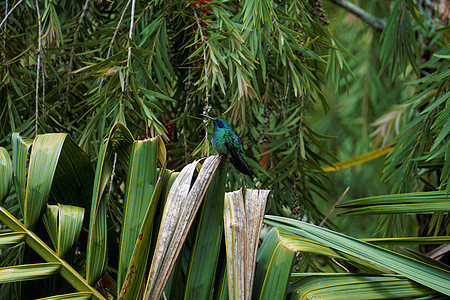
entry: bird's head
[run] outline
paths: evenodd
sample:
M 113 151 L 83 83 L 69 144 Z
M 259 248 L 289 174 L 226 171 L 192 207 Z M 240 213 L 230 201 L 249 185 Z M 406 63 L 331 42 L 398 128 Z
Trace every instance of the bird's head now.
M 228 121 L 222 118 L 215 118 L 205 115 L 201 114 L 201 116 L 203 116 L 212 120 L 215 128 L 219 129 L 222 128 L 230 129 L 230 125 L 229 125 Z

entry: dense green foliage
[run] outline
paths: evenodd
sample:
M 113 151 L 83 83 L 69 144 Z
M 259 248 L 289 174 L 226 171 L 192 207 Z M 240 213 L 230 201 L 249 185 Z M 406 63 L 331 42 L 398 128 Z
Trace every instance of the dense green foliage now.
M 348 218 L 337 218 L 332 214 L 324 226 L 355 236 L 419 237 L 411 244 L 420 244 L 433 235 L 449 235 L 448 194 L 450 190 L 450 65 L 448 11 L 427 1 L 399 0 L 358 1 L 363 11 L 357 19 L 347 1 L 215 1 L 209 0 L 187 1 L 0 1 L 4 13 L 0 25 L 0 147 L 5 174 L 11 174 L 8 157 L 12 158 L 13 181 L 10 175 L 0 178 L 0 189 L 5 199 L 1 204 L 11 215 L 3 214 L 15 227 L 13 234 L 21 234 L 22 228 L 11 220 L 20 219 L 26 228 L 49 238 L 43 242 L 37 241 L 38 248 L 51 243 L 60 257 L 70 248 L 83 224 L 77 255 L 71 250 L 66 258 L 93 285 L 104 273 L 110 285 L 104 289 L 119 296 L 134 248 L 123 248 L 124 243 L 132 246 L 142 222 L 154 224 L 140 251 L 146 252 L 156 239 L 162 210 L 150 205 L 165 201 L 165 194 L 169 177 L 196 159 L 214 154 L 210 142 L 212 127 L 198 115 L 224 116 L 241 139 L 254 180 L 243 176 L 230 166 L 226 184 L 214 187 L 221 193 L 243 187 L 271 189 L 267 212 L 319 225 L 348 185 L 350 190 L 346 197 L 359 200 L 345 202 L 335 210 Z M 296 271 L 340 271 L 331 260 L 305 254 L 301 261 L 295 260 Z M 2 252 L 2 267 L 20 264 L 34 256 L 26 252 L 23 243 Z M 208 284 L 223 288 L 225 275 L 217 253 L 212 254 L 214 261 Z M 172 296 L 177 294 L 176 283 L 185 282 L 186 262 L 178 261 L 174 268 L 180 272 L 170 278 Z M 75 215 L 63 221 L 74 230 L 70 236 L 60 235 L 56 222 L 58 211 Z M 348 159 L 353 167 L 328 174 L 322 169 L 340 159 Z M 353 156 L 369 152 L 366 161 L 376 157 L 374 150 L 382 148 L 389 154 L 363 164 Z M 4 285 L 1 291 L 16 296 L 21 286 Z M 188 257 L 197 240 L 189 235 L 184 258 Z M 59 258 L 52 259 L 66 275 L 72 272 Z M 414 295 L 427 294 L 422 286 L 407 286 Z M 159 136 L 157 146 L 137 141 Z M 437 291 L 447 293 L 429 283 L 411 279 Z M 66 174 L 78 174 L 71 183 L 64 181 Z M 76 290 L 91 293 L 82 281 Z M 332 255 L 321 248 L 312 252 L 326 256 Z M 413 248 L 424 253 L 431 249 L 422 246 Z M 146 177 L 145 188 L 135 178 Z M 120 242 L 119 251 L 106 249 Z M 16 240 L 30 240 L 22 235 L 13 235 Z M 55 266 L 50 266 L 47 275 L 56 273 Z M 156 157 L 145 158 L 146 148 Z M 449 239 L 445 237 L 431 242 L 438 244 Z M 201 221 L 195 221 L 196 230 L 202 228 Z M 348 262 L 349 257 L 340 253 L 339 258 Z M 28 190 L 28 185 L 46 188 Z M 137 205 L 144 200 L 145 211 Z M 277 243 L 263 247 L 267 251 Z M 283 260 L 291 265 L 291 256 Z M 360 268 L 373 274 L 374 269 Z M 298 290 L 292 285 L 291 294 Z

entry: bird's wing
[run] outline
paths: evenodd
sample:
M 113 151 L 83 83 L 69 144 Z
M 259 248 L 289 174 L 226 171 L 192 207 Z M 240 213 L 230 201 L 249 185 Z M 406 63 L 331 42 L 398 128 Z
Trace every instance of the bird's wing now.
M 239 141 L 237 135 L 230 131 L 229 131 L 224 134 L 225 147 L 226 147 L 230 156 L 230 161 L 234 166 L 237 170 L 246 175 L 253 176 L 245 161 L 245 154 Z

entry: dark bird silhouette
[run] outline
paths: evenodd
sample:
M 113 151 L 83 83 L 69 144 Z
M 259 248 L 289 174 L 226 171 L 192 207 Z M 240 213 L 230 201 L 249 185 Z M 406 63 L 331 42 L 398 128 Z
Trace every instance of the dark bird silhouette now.
M 201 115 L 212 120 L 213 122 L 213 132 L 211 142 L 214 148 L 218 154 L 225 155 L 230 154 L 230 161 L 237 170 L 242 173 L 251 177 L 252 179 L 252 174 L 248 166 L 245 161 L 246 157 L 242 146 L 237 135 L 233 132 L 229 124 L 225 119 L 221 118 L 213 118 L 209 116 L 201 114 Z

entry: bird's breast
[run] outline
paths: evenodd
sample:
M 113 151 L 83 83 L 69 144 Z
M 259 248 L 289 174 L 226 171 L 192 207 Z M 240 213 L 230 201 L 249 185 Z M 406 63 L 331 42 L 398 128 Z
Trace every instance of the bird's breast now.
M 220 130 L 214 133 L 211 141 L 213 146 L 217 153 L 222 154 L 227 154 L 228 151 L 225 145 L 227 137 L 228 136 L 226 130 L 222 129 L 224 130 Z

